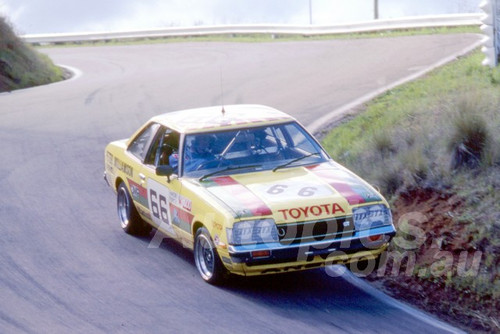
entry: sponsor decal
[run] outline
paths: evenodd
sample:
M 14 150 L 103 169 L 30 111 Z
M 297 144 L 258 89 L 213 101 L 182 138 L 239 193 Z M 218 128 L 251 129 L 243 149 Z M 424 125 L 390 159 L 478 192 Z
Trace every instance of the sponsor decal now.
M 109 151 L 106 151 L 105 158 L 106 169 L 109 173 L 114 174 L 114 169 L 113 165 L 114 157 Z
M 214 129 L 223 127 L 227 127 L 250 124 L 258 124 L 263 122 L 263 116 L 265 116 L 264 121 L 269 122 L 281 120 L 288 120 L 288 117 L 284 116 L 269 117 L 265 112 L 263 113 L 254 110 L 250 116 L 248 111 L 235 111 L 235 110 L 225 114 L 223 117 L 221 114 L 215 116 L 211 114 L 205 115 L 200 113 L 196 116 L 196 120 L 191 118 L 187 119 L 179 115 L 178 119 L 171 121 L 188 130 L 201 128 L 204 129 Z
M 125 163 L 121 160 L 115 157 L 114 158 L 113 166 L 117 169 L 121 171 L 131 178 L 133 178 L 133 167 Z
M 333 203 L 329 204 L 324 204 L 309 206 L 294 208 L 277 210 L 283 215 L 283 219 L 287 220 L 290 219 L 304 219 L 314 217 L 319 217 L 325 215 L 334 215 L 338 213 L 345 213 L 345 210 L 337 203 Z
M 273 214 L 272 213 L 271 209 L 257 196 L 245 186 L 236 181 L 230 176 L 220 176 L 222 177 L 217 177 L 203 181 L 202 184 L 212 193 L 221 199 L 234 210 L 238 216 L 243 217 L 264 216 Z
M 170 204 L 170 210 L 173 224 L 183 230 L 187 232 L 191 232 L 191 225 L 194 217 L 191 213 L 187 212 L 176 206 L 171 203 Z
M 170 191 L 170 203 L 186 211 L 191 212 L 192 210 L 192 201 L 176 192 Z
M 347 200 L 350 205 L 361 204 L 371 202 L 381 201 L 380 196 L 374 191 L 365 185 L 354 176 L 348 172 L 341 169 L 333 168 L 326 168 L 322 165 L 308 166 L 308 169 L 321 178 L 331 186 Z
M 392 216 L 390 210 L 384 205 L 367 205 L 369 206 L 364 206 L 353 209 L 353 218 L 355 223 L 358 230 L 363 230 L 391 224 L 392 220 Z
M 139 184 L 128 178 L 128 182 L 131 190 L 131 195 L 134 201 L 138 202 L 139 203 L 145 207 L 148 207 L 148 193 L 147 189 L 143 187 Z
M 178 198 L 178 206 L 179 206 L 183 209 L 189 212 L 193 211 L 192 210 L 192 201 L 187 198 L 183 196 L 179 195 Z

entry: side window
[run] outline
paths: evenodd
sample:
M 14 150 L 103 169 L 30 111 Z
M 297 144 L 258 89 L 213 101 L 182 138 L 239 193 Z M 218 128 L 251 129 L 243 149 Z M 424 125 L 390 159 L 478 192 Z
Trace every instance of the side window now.
M 167 128 L 161 127 L 157 135 L 150 146 L 150 148 L 145 160 L 145 164 L 148 164 L 156 166 L 163 165 L 170 165 L 176 169 L 178 162 L 178 154 L 180 134 L 174 131 Z
M 301 129 L 291 122 L 290 124 L 285 125 L 285 130 L 288 134 L 292 142 L 293 147 L 300 150 L 311 153 L 312 152 L 316 152 L 319 150 L 315 146 L 313 142 L 307 137 L 305 135 Z
M 161 145 L 162 138 L 165 131 L 166 130 L 162 127 L 157 133 L 157 134 L 149 147 L 150 147 L 146 156 L 144 160 L 144 164 L 149 165 L 156 165 L 155 162 L 157 160 L 156 157 L 159 153 L 159 148 Z
M 151 143 L 160 126 L 158 123 L 153 123 L 146 128 L 132 141 L 127 150 L 142 161 L 144 161 L 145 158 Z

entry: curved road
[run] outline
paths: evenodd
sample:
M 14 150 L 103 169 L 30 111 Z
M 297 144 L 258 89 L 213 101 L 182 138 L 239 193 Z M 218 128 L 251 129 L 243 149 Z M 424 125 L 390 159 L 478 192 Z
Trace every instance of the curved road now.
M 307 126 L 326 113 L 379 88 L 397 81 L 477 42 L 477 35 L 438 35 L 397 38 L 248 44 L 232 43 L 191 43 L 98 47 L 58 48 L 44 50 L 55 62 L 76 68 L 80 74 L 69 81 L 0 95 L 0 258 L 0 333 L 107 333 L 111 332 L 184 333 L 317 333 L 454 332 L 438 321 L 423 321 L 416 311 L 406 312 L 393 303 L 371 296 L 342 278 L 329 276 L 324 270 L 235 280 L 226 287 L 212 287 L 198 277 L 190 252 L 167 238 L 159 248 L 148 248 L 150 238 L 137 238 L 124 234 L 119 226 L 115 208 L 115 198 L 102 180 L 104 146 L 111 140 L 127 137 L 153 115 L 179 109 L 225 103 L 257 103 L 270 105 L 294 115 Z

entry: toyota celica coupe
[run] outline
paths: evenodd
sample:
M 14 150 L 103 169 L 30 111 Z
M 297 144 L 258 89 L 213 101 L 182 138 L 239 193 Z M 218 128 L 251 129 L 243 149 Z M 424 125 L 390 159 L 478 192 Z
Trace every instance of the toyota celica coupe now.
M 246 275 L 259 275 L 317 268 L 333 264 L 358 265 L 372 261 L 376 265 L 395 232 L 388 203 L 374 188 L 347 169 L 335 162 L 296 119 L 273 108 L 256 105 L 221 106 L 166 113 L 152 118 L 128 139 L 111 142 L 105 149 L 105 179 L 117 195 L 117 210 L 122 229 L 129 234 L 138 235 L 150 234 L 152 228 L 165 237 L 171 237 L 193 250 L 195 264 L 202 278 L 211 284 L 222 282 L 229 274 Z

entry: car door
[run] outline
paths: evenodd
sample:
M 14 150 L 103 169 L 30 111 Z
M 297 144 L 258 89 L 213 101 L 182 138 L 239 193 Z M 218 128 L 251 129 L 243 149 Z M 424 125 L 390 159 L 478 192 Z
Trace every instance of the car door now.
M 151 142 L 141 170 L 139 176 L 141 180 L 141 185 L 147 190 L 148 208 L 147 206 L 148 214 L 153 225 L 163 232 L 174 237 L 179 237 L 178 229 L 184 227 L 180 223 L 177 207 L 182 203 L 180 194 L 182 186 L 177 173 L 177 169 L 179 142 L 180 134 L 161 125 L 155 137 Z M 161 176 L 156 173 L 156 168 L 163 165 L 170 165 L 173 169 L 174 173 L 170 176 Z
M 148 194 L 146 186 L 146 181 L 144 173 L 144 162 L 149 152 L 152 143 L 156 137 L 161 126 L 157 123 L 149 123 L 135 136 L 127 148 L 126 153 L 132 166 L 133 173 L 130 173 L 127 178 L 127 182 L 129 187 L 131 196 L 137 210 L 141 217 L 151 223 L 152 223 L 149 206 Z

